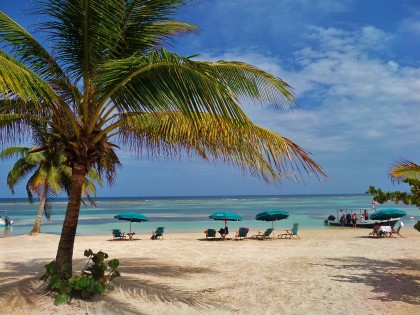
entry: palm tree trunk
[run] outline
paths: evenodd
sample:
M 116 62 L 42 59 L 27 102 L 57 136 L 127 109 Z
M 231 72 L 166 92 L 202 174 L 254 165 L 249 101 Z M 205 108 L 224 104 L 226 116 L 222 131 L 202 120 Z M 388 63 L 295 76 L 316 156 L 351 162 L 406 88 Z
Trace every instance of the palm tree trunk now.
M 76 163 L 73 165 L 72 172 L 70 194 L 68 203 L 64 222 L 56 256 L 56 263 L 60 266 L 67 264 L 69 267 L 70 275 L 72 272 L 72 260 L 74 244 L 78 221 L 81 203 L 82 188 L 87 172 L 87 168 L 85 164 L 80 163 Z
M 34 223 L 34 225 L 30 233 L 30 235 L 36 235 L 40 233 L 41 231 L 41 221 L 47 197 L 48 189 L 47 183 L 46 185 L 45 183 L 43 192 L 42 194 L 40 203 L 36 219 Z

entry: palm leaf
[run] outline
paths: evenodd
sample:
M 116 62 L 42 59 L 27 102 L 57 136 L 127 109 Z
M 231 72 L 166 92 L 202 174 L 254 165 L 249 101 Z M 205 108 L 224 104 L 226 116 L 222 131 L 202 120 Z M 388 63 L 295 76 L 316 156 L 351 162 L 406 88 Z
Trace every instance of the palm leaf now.
M 420 166 L 416 164 L 415 163 L 405 159 L 400 159 L 393 165 L 389 172 L 389 175 L 394 178 L 398 180 L 400 180 L 404 178 L 415 179 L 420 179 Z
M 62 96 L 70 102 L 74 102 L 76 99 L 80 99 L 80 94 L 77 89 L 70 83 L 65 74 L 57 63 L 55 59 L 23 28 L 9 17 L 2 12 L 0 12 L 0 42 L 4 43 L 7 47 L 9 46 L 13 48 L 12 53 L 14 57 L 34 71 L 38 76 L 56 88 Z
M 180 113 L 155 113 L 127 117 L 127 125 L 122 128 L 121 140 L 130 144 L 132 149 L 136 150 L 140 154 L 145 150 L 150 158 L 165 157 L 177 158 L 185 154 L 191 157 L 196 156 L 206 160 L 210 159 L 230 164 L 254 176 L 260 177 L 268 182 L 281 181 L 285 179 L 297 180 L 302 177 L 301 169 L 317 178 L 323 177 L 327 178 L 326 174 L 318 164 L 310 158 L 310 154 L 292 141 L 266 129 L 249 123 L 243 126 L 239 126 L 229 120 L 208 115 L 196 125 L 186 116 Z

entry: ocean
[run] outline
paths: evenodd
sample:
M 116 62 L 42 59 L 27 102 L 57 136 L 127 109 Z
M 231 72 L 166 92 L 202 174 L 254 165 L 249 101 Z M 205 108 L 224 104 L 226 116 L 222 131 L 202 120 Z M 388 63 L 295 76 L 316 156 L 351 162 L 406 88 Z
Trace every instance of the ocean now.
M 208 228 L 218 229 L 224 225 L 224 221 L 215 221 L 208 218 L 214 212 L 225 210 L 235 212 L 244 217 L 243 221 L 227 223 L 231 232 L 242 226 L 247 226 L 253 231 L 266 229 L 271 226 L 271 222 L 259 221 L 255 220 L 255 215 L 263 210 L 276 209 L 288 211 L 290 215 L 288 219 L 273 222 L 276 229 L 289 229 L 295 221 L 300 224 L 300 229 L 332 229 L 322 222 L 331 214 L 335 216 L 341 212 L 337 209 L 367 209 L 372 212 L 371 197 L 367 195 L 277 195 L 275 196 L 220 196 L 198 197 L 127 197 L 95 198 L 97 207 L 81 206 L 77 235 L 110 235 L 112 229 L 118 228 L 128 233 L 130 223 L 126 221 L 120 221 L 113 218 L 116 214 L 127 211 L 140 212 L 149 218 L 148 222 L 132 223 L 132 230 L 140 235 L 149 235 L 158 226 L 165 226 L 165 235 L 174 232 L 202 232 Z M 26 199 L 18 198 L 0 199 L 0 210 L 6 211 L 10 219 L 14 221 L 13 227 L 0 227 L 0 237 L 6 237 L 26 234 L 31 231 L 37 213 L 38 203 L 30 204 Z M 53 203 L 52 215 L 50 221 L 43 217 L 41 229 L 42 233 L 60 234 L 66 207 L 66 199 L 58 198 Z M 420 211 L 416 207 L 389 203 L 385 205 L 377 205 L 377 209 L 386 208 L 395 208 L 407 211 L 407 216 L 402 219 L 406 228 L 411 228 L 420 218 Z M 358 215 L 363 210 L 356 210 Z M 5 216 L 3 211 L 0 215 Z

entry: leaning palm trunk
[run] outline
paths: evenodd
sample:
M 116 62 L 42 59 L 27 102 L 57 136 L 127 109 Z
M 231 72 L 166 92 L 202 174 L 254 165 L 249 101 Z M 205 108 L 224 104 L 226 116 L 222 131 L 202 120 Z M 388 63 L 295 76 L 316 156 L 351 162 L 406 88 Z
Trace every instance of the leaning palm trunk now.
M 72 260 L 74 244 L 77 227 L 81 203 L 82 189 L 87 172 L 87 167 L 83 164 L 75 164 L 72 169 L 71 185 L 70 194 L 62 230 L 56 257 L 56 261 L 59 266 L 68 265 L 71 274 L 72 271 Z
M 39 207 L 36 219 L 35 220 L 34 225 L 30 233 L 30 235 L 36 235 L 40 233 L 41 231 L 41 225 L 42 215 L 44 211 L 45 206 L 48 192 L 48 186 L 46 185 L 45 184 L 44 189 L 41 198 Z

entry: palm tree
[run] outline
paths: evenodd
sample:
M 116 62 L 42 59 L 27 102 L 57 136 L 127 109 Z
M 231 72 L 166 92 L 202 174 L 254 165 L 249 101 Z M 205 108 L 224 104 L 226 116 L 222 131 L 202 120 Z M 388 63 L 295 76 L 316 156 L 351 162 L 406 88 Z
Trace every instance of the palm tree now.
M 32 229 L 29 235 L 35 235 L 41 232 L 41 225 L 42 213 L 44 213 L 47 219 L 50 219 L 52 204 L 51 200 L 64 190 L 68 193 L 69 189 L 68 184 L 71 178 L 71 168 L 66 165 L 66 157 L 58 152 L 45 149 L 41 151 L 36 147 L 29 148 L 20 146 L 15 146 L 4 149 L 0 154 L 2 160 L 16 156 L 21 156 L 13 166 L 8 175 L 7 180 L 7 184 L 14 194 L 14 187 L 22 181 L 28 174 L 32 173 L 26 185 L 26 189 L 29 201 L 33 203 L 33 195 L 36 195 L 40 201 L 37 215 Z M 91 170 L 85 180 L 83 188 L 83 193 L 88 199 L 92 205 L 96 205 L 90 195 L 92 194 L 96 195 L 96 188 L 92 181 L 95 180 L 102 186 L 102 183 L 96 172 Z
M 48 19 L 39 25 L 39 31 L 44 31 L 50 45 L 47 50 L 24 29 L 3 13 L 0 14 L 0 39 L 9 47 L 0 51 L 0 84 L 1 112 L 4 116 L 0 122 L 2 142 L 31 133 L 31 126 L 35 121 L 49 125 L 55 132 L 51 135 L 56 143 L 62 147 L 72 171 L 70 196 L 56 256 L 57 265 L 72 267 L 73 248 L 80 208 L 82 188 L 88 170 L 94 168 L 109 181 L 113 181 L 119 160 L 115 149 L 124 147 L 138 154 L 145 153 L 149 156 L 178 157 L 186 153 L 231 164 L 271 182 L 279 182 L 286 178 L 299 179 L 301 169 L 317 178 L 326 177 L 321 167 L 309 157 L 309 153 L 291 141 L 263 128 L 253 125 L 240 106 L 244 102 L 257 102 L 280 108 L 294 107 L 294 96 L 289 85 L 280 79 L 249 64 L 225 61 L 212 62 L 200 61 L 193 57 L 182 57 L 162 47 L 176 35 L 193 32 L 197 27 L 173 19 L 174 15 L 187 0 L 111 0 L 93 1 L 51 0 L 39 3 L 36 13 Z

